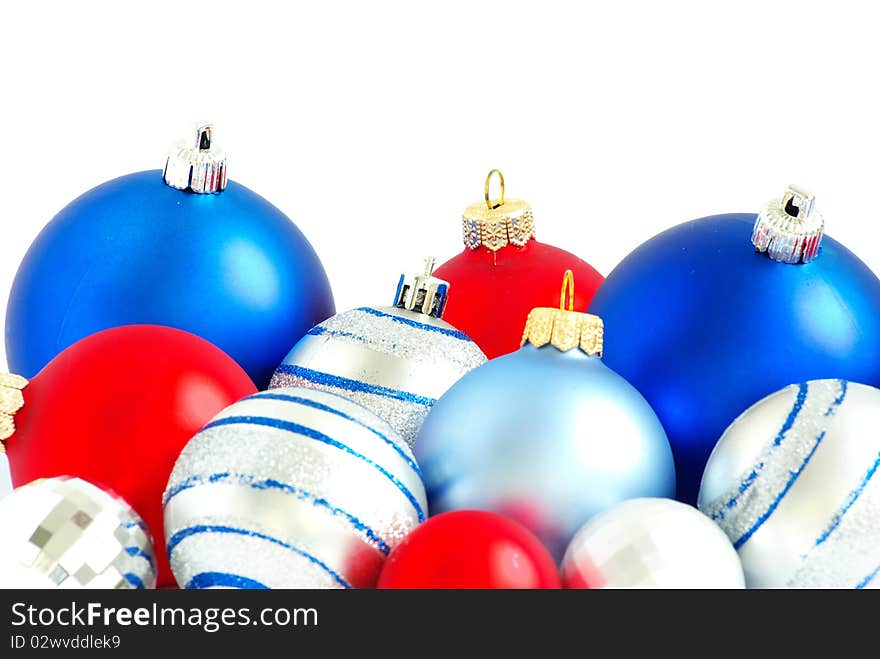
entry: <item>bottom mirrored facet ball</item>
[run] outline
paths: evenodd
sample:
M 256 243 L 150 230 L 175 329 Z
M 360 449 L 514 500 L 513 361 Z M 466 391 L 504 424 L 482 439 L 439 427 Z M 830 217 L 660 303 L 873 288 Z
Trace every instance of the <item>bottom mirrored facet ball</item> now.
M 152 541 L 146 526 L 137 514 L 124 500 L 80 478 L 59 477 L 37 480 L 20 487 L 0 501 L 0 587 L 7 588 L 139 589 L 156 587 L 155 557 Z
M 808 587 L 857 588 L 880 587 L 880 437 L 880 389 L 841 380 L 817 380 L 784 388 L 753 405 L 729 426 L 712 453 L 703 476 L 698 507 L 725 531 L 740 555 L 749 588 Z
M 180 586 L 188 588 L 344 588 L 373 586 L 387 555 L 428 513 L 420 471 L 407 444 L 390 426 L 364 407 L 334 394 L 303 388 L 282 388 L 250 396 L 224 410 L 190 441 L 177 460 L 164 495 L 165 529 L 171 568 Z
M 670 499 L 656 498 L 641 498 L 622 502 L 593 517 L 575 536 L 567 549 L 562 565 L 564 586 L 568 588 L 728 588 L 739 589 L 744 587 L 744 577 L 739 558 L 725 534 L 709 519 L 693 507 Z

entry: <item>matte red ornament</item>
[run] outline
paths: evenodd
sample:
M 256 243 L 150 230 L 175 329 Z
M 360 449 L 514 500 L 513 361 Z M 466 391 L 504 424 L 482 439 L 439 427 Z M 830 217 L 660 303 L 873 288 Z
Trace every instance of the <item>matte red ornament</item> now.
M 559 282 L 566 270 L 572 270 L 578 285 L 574 300 L 575 308 L 586 309 L 604 277 L 589 264 L 568 251 L 536 241 L 531 207 L 525 201 L 514 199 L 505 200 L 503 176 L 496 170 L 492 170 L 486 180 L 485 201 L 467 207 L 463 215 L 464 251 L 436 269 L 433 276 L 449 282 L 451 292 L 443 316 L 445 320 L 471 337 L 490 359 L 519 349 L 525 320 L 532 309 L 538 307 L 559 307 Z M 489 184 L 494 173 L 499 175 L 501 186 L 500 200 L 490 201 Z
M 521 524 L 498 514 L 484 511 L 455 511 L 436 515 L 414 529 L 391 553 L 386 561 L 378 581 L 378 588 L 389 589 L 560 589 L 560 578 L 555 564 L 550 554 L 537 538 Z
M 257 389 L 238 364 L 214 345 L 194 335 L 176 329 L 147 325 L 112 328 L 80 340 L 56 356 L 23 389 L 24 405 L 15 416 L 15 431 L 6 444 L 13 483 L 17 487 L 38 478 L 71 475 L 86 479 L 123 497 L 142 517 L 152 533 L 158 560 L 158 587 L 174 585 L 164 546 L 162 494 L 175 461 L 187 441 L 221 410 Z

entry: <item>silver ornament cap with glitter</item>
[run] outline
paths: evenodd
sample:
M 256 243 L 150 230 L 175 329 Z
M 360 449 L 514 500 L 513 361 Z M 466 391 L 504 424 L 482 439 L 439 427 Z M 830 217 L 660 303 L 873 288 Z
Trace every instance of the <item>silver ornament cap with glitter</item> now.
M 393 307 L 362 307 L 341 313 L 314 327 L 293 348 L 273 376 L 270 388 L 298 386 L 329 391 L 346 397 L 366 407 L 388 422 L 412 446 L 420 428 L 435 401 L 465 374 L 486 361 L 485 355 L 469 337 L 440 318 L 450 289 L 448 283 L 431 276 L 434 260 L 429 258 L 422 274 L 400 277 Z
M 155 588 L 156 580 L 156 559 L 149 531 L 135 511 L 123 500 L 82 479 L 65 476 L 34 481 L 18 488 L 0 500 L 0 582 L 2 588 L 131 589 Z
M 209 123 L 203 123 L 196 127 L 194 144 L 182 142 L 173 147 L 167 158 L 163 174 L 165 184 L 177 189 L 202 194 L 217 193 L 223 191 L 227 184 L 227 158 L 225 153 L 213 144 L 213 126 Z
M 754 226 L 751 240 L 757 251 L 766 253 L 772 260 L 792 264 L 810 262 L 817 256 L 823 235 L 824 221 L 821 215 L 814 208 L 814 195 L 792 184 L 780 199 L 771 200 L 758 215 Z

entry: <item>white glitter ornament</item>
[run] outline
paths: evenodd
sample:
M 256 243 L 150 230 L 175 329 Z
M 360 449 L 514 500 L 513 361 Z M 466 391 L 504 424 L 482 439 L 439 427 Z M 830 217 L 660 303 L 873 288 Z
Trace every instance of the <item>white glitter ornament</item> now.
M 449 287 L 447 283 L 431 276 L 434 260 L 429 258 L 423 275 L 411 277 L 400 276 L 394 307 L 363 307 L 338 314 L 315 327 L 297 343 L 276 371 L 269 388 L 296 386 L 314 388 L 339 394 L 365 406 L 387 421 L 412 446 L 420 428 L 435 401 L 465 374 L 486 361 L 485 355 L 470 338 L 441 319 Z
M 874 477 L 880 465 L 880 389 L 841 380 L 818 380 L 781 389 L 748 409 L 729 426 L 712 453 L 703 476 L 698 506 L 727 533 L 741 557 L 748 587 L 804 587 L 863 588 L 880 586 L 880 477 Z
M 154 588 L 156 583 L 155 556 L 149 532 L 137 513 L 123 500 L 80 478 L 59 477 L 37 480 L 18 488 L 0 502 L 0 588 L 125 589 Z
M 362 406 L 334 394 L 302 388 L 283 388 L 250 396 L 224 410 L 189 442 L 175 464 L 164 497 L 165 532 L 171 568 L 180 586 L 188 588 L 344 588 L 373 586 L 387 554 L 427 515 L 427 503 L 419 469 L 408 446 L 390 426 Z
M 737 589 L 745 588 L 743 571 L 736 552 L 723 532 L 709 519 L 695 508 L 677 501 L 661 498 L 639 498 L 621 502 L 595 516 L 580 529 L 569 545 L 562 563 L 562 572 L 565 585 L 570 588 L 651 588 L 672 589 L 714 588 Z

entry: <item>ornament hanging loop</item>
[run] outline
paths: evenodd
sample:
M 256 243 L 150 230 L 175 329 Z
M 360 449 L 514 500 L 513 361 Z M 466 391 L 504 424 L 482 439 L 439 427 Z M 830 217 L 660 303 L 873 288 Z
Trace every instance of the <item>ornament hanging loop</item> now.
M 505 183 L 503 175 L 499 169 L 492 169 L 487 175 L 484 188 L 484 194 L 486 206 L 490 211 L 498 208 L 504 205 L 505 193 Z M 497 203 L 493 203 L 490 198 L 490 185 L 494 174 L 498 176 L 500 188 L 500 194 Z
M 196 132 L 196 148 L 201 151 L 206 151 L 211 149 L 213 138 L 213 124 L 208 123 L 198 125 Z
M 560 309 L 565 310 L 570 311 L 574 311 L 574 296 L 575 294 L 573 273 L 571 269 L 565 271 L 560 296 Z

